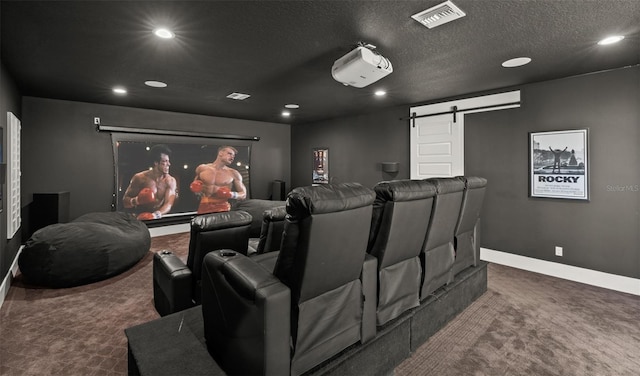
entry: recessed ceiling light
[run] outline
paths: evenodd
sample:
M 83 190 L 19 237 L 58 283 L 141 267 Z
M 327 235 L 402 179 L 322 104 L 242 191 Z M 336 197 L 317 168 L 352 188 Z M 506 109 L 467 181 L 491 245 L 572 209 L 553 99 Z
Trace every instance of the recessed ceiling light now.
M 116 87 L 112 89 L 115 94 L 124 95 L 127 93 L 127 90 L 121 87 Z
M 374 93 L 377 96 L 382 96 L 386 95 L 386 91 L 382 90 L 379 90 Z
M 616 36 L 611 36 L 603 39 L 598 42 L 598 45 L 606 45 L 613 44 L 619 42 L 625 38 L 624 36 L 618 35 Z
M 287 104 L 283 107 L 287 108 L 292 109 L 298 109 L 300 106 L 297 104 Z
M 149 80 L 150 81 L 145 81 L 145 85 L 152 87 L 161 88 L 167 87 L 167 84 L 163 82 L 159 81 Z
M 282 114 L 282 116 L 287 117 L 288 117 L 292 114 L 288 111 L 283 111 Z
M 174 38 L 175 36 L 175 34 L 169 30 L 165 28 L 158 28 L 153 31 L 155 35 L 161 38 L 168 39 Z
M 502 63 L 502 66 L 507 68 L 523 66 L 531 62 L 531 58 L 525 57 L 521 57 L 517 58 L 514 58 L 506 61 Z

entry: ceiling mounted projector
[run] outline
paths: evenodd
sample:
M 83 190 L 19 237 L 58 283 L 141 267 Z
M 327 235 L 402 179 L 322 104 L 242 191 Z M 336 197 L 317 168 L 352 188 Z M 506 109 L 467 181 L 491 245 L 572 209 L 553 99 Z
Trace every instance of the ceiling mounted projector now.
M 332 75 L 335 80 L 345 85 L 360 88 L 367 86 L 377 81 L 393 72 L 393 68 L 390 61 L 375 51 L 361 45 L 334 62 L 332 69 Z

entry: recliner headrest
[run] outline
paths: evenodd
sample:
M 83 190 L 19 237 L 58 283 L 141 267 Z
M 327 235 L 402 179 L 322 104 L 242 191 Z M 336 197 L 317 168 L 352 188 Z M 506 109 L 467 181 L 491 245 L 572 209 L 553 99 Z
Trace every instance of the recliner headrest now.
M 290 192 L 287 198 L 287 213 L 294 217 L 303 218 L 313 214 L 321 214 L 354 209 L 372 204 L 375 198 L 375 193 L 372 189 L 365 187 L 358 183 L 341 183 L 337 184 L 333 184 L 302 187 L 296 188 Z
M 487 179 L 481 177 L 469 176 L 471 177 L 460 176 L 462 177 L 458 177 L 464 182 L 465 182 L 467 190 L 468 189 L 473 189 L 485 187 L 487 184 Z
M 377 196 L 375 201 L 393 201 L 397 202 L 404 201 L 409 201 L 428 198 L 436 195 L 436 187 L 431 182 L 424 180 L 396 180 L 394 181 L 386 181 L 378 183 L 374 188 Z
M 197 231 L 205 231 L 221 229 L 251 224 L 252 220 L 252 216 L 248 212 L 240 210 L 235 211 L 223 212 L 198 215 L 191 219 L 191 229 Z
M 437 195 L 450 193 L 463 191 L 465 187 L 465 183 L 461 180 L 457 178 L 430 178 L 425 180 L 431 182 L 436 186 Z

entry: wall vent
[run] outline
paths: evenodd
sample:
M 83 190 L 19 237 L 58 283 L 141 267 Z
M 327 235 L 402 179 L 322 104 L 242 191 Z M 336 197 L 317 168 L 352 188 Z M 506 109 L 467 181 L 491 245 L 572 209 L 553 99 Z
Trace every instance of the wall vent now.
M 466 15 L 463 11 L 450 1 L 445 2 L 411 16 L 415 20 L 419 22 L 430 29 L 443 24 L 465 16 Z

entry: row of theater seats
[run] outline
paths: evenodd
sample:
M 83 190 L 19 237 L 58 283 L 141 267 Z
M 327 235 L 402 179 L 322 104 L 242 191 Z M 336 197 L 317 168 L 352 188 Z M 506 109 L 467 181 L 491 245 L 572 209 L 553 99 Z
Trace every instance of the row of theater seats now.
M 252 203 L 233 211 L 194 216 L 190 222 L 190 238 L 188 248 L 188 255 L 185 263 L 170 251 L 161 251 L 154 256 L 153 275 L 154 305 L 159 314 L 163 316 L 186 309 L 201 303 L 201 280 L 203 260 L 206 253 L 216 249 L 228 249 L 248 255 L 256 255 L 279 250 L 286 212 L 284 201 L 251 200 Z M 255 218 L 262 218 L 261 222 Z
M 376 195 L 374 205 L 368 252 L 376 257 L 378 262 L 378 287 L 377 324 L 382 325 L 397 317 L 405 311 L 417 306 L 439 288 L 452 281 L 456 274 L 470 266 L 475 266 L 479 258 L 479 248 L 477 227 L 487 179 L 476 177 L 457 177 L 420 180 L 404 180 L 378 183 L 374 188 Z
M 285 216 L 265 216 L 263 230 L 276 223 L 283 223 L 279 251 L 264 252 L 264 248 L 252 255 L 247 253 L 248 237 L 242 219 L 246 213 L 232 212 L 204 216 L 197 221 L 226 216 L 227 222 L 220 220 L 214 236 L 201 244 L 196 256 L 189 253 L 191 289 L 200 289 L 202 294 L 188 304 L 201 302 L 207 347 L 218 364 L 227 374 L 302 374 L 357 342 L 365 343 L 375 337 L 377 328 L 417 306 L 438 288 L 452 281 L 456 274 L 478 262 L 477 224 L 486 184 L 486 179 L 474 177 L 457 177 L 422 180 L 399 180 L 379 183 L 372 189 L 353 183 L 296 188 L 288 196 Z M 174 298 L 168 287 L 186 270 L 173 267 L 171 254 L 154 258 L 154 296 L 158 310 L 162 315 L 185 307 L 161 303 Z M 222 238 L 242 239 L 241 244 L 226 245 Z M 205 245 L 217 244 L 213 249 Z M 196 258 L 203 260 L 199 266 Z

